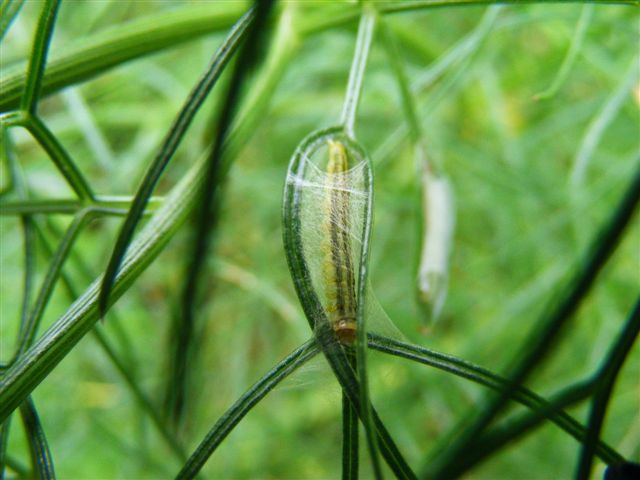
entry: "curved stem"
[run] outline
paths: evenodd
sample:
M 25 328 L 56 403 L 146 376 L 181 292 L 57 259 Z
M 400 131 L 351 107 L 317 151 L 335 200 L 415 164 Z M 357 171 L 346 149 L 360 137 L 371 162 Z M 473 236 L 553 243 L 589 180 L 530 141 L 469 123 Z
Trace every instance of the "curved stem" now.
M 40 96 L 43 77 L 47 58 L 47 54 L 51 43 L 51 38 L 60 2 L 59 0 L 47 0 L 43 5 L 42 10 L 38 24 L 36 28 L 32 51 L 30 56 L 30 60 L 24 92 L 21 99 L 20 108 L 33 114 L 35 114 L 37 107 L 37 103 Z
M 593 378 L 588 380 L 577 382 L 553 396 L 553 400 L 548 400 L 521 386 L 513 390 L 510 398 L 532 409 L 532 414 L 515 422 L 509 429 L 498 429 L 484 436 L 478 448 L 464 457 L 465 464 L 473 465 L 490 452 L 492 447 L 501 446 L 547 418 L 577 440 L 582 441 L 585 435 L 585 428 L 571 416 L 561 410 L 565 407 L 588 397 L 593 390 L 596 382 Z M 376 351 L 421 363 L 461 377 L 500 392 L 508 390 L 510 381 L 486 369 L 461 359 L 422 347 L 401 342 L 374 334 L 369 334 L 369 346 Z M 607 444 L 600 442 L 597 446 L 597 454 L 608 463 L 617 462 L 623 458 Z
M 24 427 L 25 433 L 28 439 L 32 462 L 33 471 L 36 473 L 35 478 L 42 480 L 56 480 L 52 457 L 44 431 L 44 430 L 31 395 L 20 405 L 20 412 Z
M 638 298 L 631 315 L 620 333 L 614 346 L 605 360 L 598 375 L 599 381 L 592 403 L 588 423 L 586 437 L 582 447 L 576 475 L 576 480 L 585 480 L 589 478 L 594 455 L 597 449 L 598 440 L 606 412 L 608 402 L 610 398 L 616 378 L 634 343 L 640 331 L 640 298 Z
M 10 365 L 30 347 L 34 340 L 37 329 L 49 300 L 60 274 L 62 267 L 70 252 L 83 226 L 91 217 L 91 212 L 85 211 L 81 211 L 75 218 L 67 230 L 50 265 L 40 290 L 32 311 L 27 321 L 22 324 L 19 335 L 19 346 L 14 357 L 10 363 Z
M 283 380 L 320 351 L 317 343 L 313 337 L 279 363 L 235 402 L 218 420 L 212 428 L 205 436 L 176 477 L 178 479 L 189 479 L 195 476 L 220 444 L 247 413 L 264 397 Z

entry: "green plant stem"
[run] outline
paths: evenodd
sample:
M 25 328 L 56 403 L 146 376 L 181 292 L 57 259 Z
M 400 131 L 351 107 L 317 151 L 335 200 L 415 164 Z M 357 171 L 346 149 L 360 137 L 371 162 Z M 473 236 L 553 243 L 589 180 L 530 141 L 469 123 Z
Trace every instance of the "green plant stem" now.
M 8 445 L 10 431 L 12 418 L 10 415 L 5 421 L 0 424 L 0 480 L 5 480 L 5 470 L 8 463 L 7 447 Z
M 89 210 L 95 214 L 116 215 L 120 216 L 127 213 L 132 203 L 132 197 L 128 196 L 113 196 L 109 197 L 101 196 L 96 196 L 93 201 L 84 202 L 77 199 L 28 199 L 16 201 L 11 201 L 0 203 L 0 216 L 35 214 L 68 214 L 75 215 L 81 210 Z M 151 197 L 143 215 L 150 215 L 163 201 L 163 197 Z
M 263 66 L 256 73 L 257 77 L 242 103 L 242 107 L 234 121 L 234 129 L 229 138 L 229 143 L 226 155 L 229 158 L 235 158 L 264 118 L 274 93 L 278 85 L 302 43 L 297 30 L 300 16 L 296 15 L 297 3 L 286 3 L 280 15 L 276 30 Z
M 92 331 L 92 335 L 103 351 L 107 356 L 116 370 L 124 380 L 130 391 L 142 410 L 147 414 L 158 432 L 175 455 L 177 459 L 183 462 L 187 460 L 187 456 L 185 451 L 174 433 L 170 431 L 167 424 L 163 420 L 160 414 L 146 394 L 142 390 L 133 375 L 130 366 L 124 364 L 115 351 L 100 325 L 95 325 Z
M 35 33 L 26 80 L 25 88 L 20 105 L 20 109 L 35 115 L 37 109 L 37 105 L 41 92 L 42 80 L 47 59 L 47 55 L 50 44 L 56 17 L 60 3 L 59 0 L 46 0 L 42 7 L 42 11 L 39 20 Z
M 30 479 L 34 478 L 33 472 L 30 472 L 27 467 L 15 458 L 11 456 L 7 456 L 6 461 L 6 467 L 7 467 L 18 475 L 18 478 L 25 479 Z
M 481 436 L 474 447 L 462 460 L 466 469 L 470 469 L 488 458 L 493 454 L 508 445 L 512 445 L 518 438 L 538 427 L 547 419 L 554 419 L 558 415 L 562 415 L 562 410 L 586 399 L 592 394 L 596 383 L 591 379 L 575 383 L 550 397 L 547 404 L 517 417 L 492 428 Z M 622 456 L 605 443 L 599 441 L 596 454 L 607 464 L 616 464 L 623 460 Z M 572 421 L 562 428 L 579 442 L 584 441 L 586 430 L 581 424 L 569 417 Z M 561 425 L 557 421 L 553 420 L 556 424 Z
M 623 327 L 613 347 L 604 361 L 598 375 L 599 381 L 591 405 L 586 436 L 581 451 L 576 474 L 576 480 L 587 480 L 590 476 L 593 459 L 596 450 L 601 429 L 603 425 L 608 403 L 618 374 L 640 332 L 640 297 L 639 297 L 629 318 Z
M 366 429 L 367 425 L 367 420 L 361 407 L 360 388 L 356 373 L 351 367 L 342 346 L 337 343 L 327 321 L 321 324 L 321 328 L 316 330 L 316 336 L 321 346 L 323 352 L 342 388 Z M 417 478 L 402 455 L 374 408 L 370 406 L 371 422 L 370 427 L 377 437 L 376 443 L 389 467 L 399 479 L 413 479 Z
M 504 425 L 495 427 L 480 437 L 472 449 L 459 460 L 461 466 L 468 470 L 486 459 L 501 448 L 511 443 L 524 434 L 541 424 L 547 418 L 555 423 L 578 441 L 583 443 L 583 451 L 589 447 L 591 455 L 596 454 L 608 465 L 617 465 L 624 462 L 624 457 L 605 443 L 597 439 L 598 435 L 590 430 L 591 424 L 586 428 L 561 410 L 583 400 L 594 394 L 598 397 L 602 392 L 602 387 L 608 384 L 618 371 L 635 340 L 640 328 L 638 315 L 640 315 L 638 303 L 623 327 L 616 341 L 597 371 L 588 379 L 576 382 L 554 394 L 546 401 L 523 388 L 519 389 L 535 402 L 521 401 L 533 410 L 515 419 L 507 421 Z M 508 386 L 507 379 L 499 379 L 500 389 L 504 390 Z M 598 415 L 603 413 L 604 404 L 599 409 Z M 443 354 L 436 354 L 435 358 L 440 358 Z M 519 396 L 514 396 L 513 399 L 520 401 Z M 435 364 L 436 368 L 442 368 Z M 432 352 L 429 356 L 434 356 Z
M 68 228 L 52 260 L 42 285 L 40 288 L 36 301 L 27 321 L 21 324 L 19 335 L 18 349 L 10 363 L 10 365 L 29 348 L 32 344 L 47 304 L 59 277 L 62 267 L 68 256 L 83 226 L 91 219 L 91 215 L 82 210 L 74 219 Z
M 34 403 L 30 396 L 26 401 L 21 404 L 20 411 L 29 445 L 34 473 L 36 478 L 40 480 L 53 480 L 56 478 L 51 454 L 49 449 L 47 440 Z
M 113 334 L 117 338 L 119 350 L 126 359 L 123 359 L 123 363 L 127 368 L 129 373 L 134 376 L 138 368 L 139 362 L 132 353 L 136 348 L 129 337 L 122 325 L 122 321 L 116 311 L 111 313 L 109 325 L 113 330 Z M 67 288 L 68 296 L 71 303 L 81 295 L 71 284 L 68 275 L 65 275 L 65 270 L 73 267 L 77 273 L 81 275 L 86 283 L 90 283 L 95 277 L 93 270 L 87 263 L 78 250 L 72 250 L 67 268 L 62 271 L 61 279 Z M 45 225 L 43 230 L 36 224 L 36 231 L 46 249 L 46 255 L 51 258 L 54 252 L 50 245 L 51 238 L 56 240 L 62 237 L 64 232 L 51 221 L 51 217 L 45 217 L 44 221 Z M 51 235 L 49 237 L 45 234 L 44 229 Z
M 418 112 L 418 118 L 421 110 L 425 115 L 434 110 L 438 104 L 449 95 L 453 87 L 460 82 L 488 35 L 492 30 L 499 14 L 503 7 L 499 5 L 495 5 L 488 8 L 472 31 L 430 65 L 412 84 L 411 90 L 415 98 L 432 85 L 438 79 L 442 78 L 447 70 L 457 65 L 455 69 L 444 78 L 442 83 L 429 97 L 428 102 Z M 373 158 L 388 158 L 391 152 L 395 152 L 404 136 L 404 125 L 400 125 L 373 154 Z M 438 167 L 432 160 L 431 167 Z
M 589 254 L 582 265 L 578 269 L 568 290 L 559 303 L 539 323 L 540 328 L 531 336 L 524 351 L 520 354 L 509 380 L 510 386 L 496 397 L 487 401 L 474 421 L 440 458 L 434 465 L 431 473 L 435 478 L 454 477 L 463 473 L 465 469 L 459 462 L 460 453 L 467 451 L 484 430 L 502 409 L 513 391 L 518 385 L 522 385 L 530 373 L 544 361 L 546 353 L 555 345 L 554 341 L 592 286 L 599 272 L 613 252 L 626 227 L 630 221 L 640 199 L 640 167 L 636 173 L 622 199 L 607 223 L 593 242 Z
M 246 392 L 222 415 L 200 443 L 176 477 L 178 479 L 191 479 L 197 474 L 224 439 L 248 412 L 263 398 L 284 379 L 309 360 L 320 352 L 317 343 L 313 337 L 280 362 Z
M 342 480 L 357 480 L 359 467 L 359 445 L 358 416 L 356 411 L 351 404 L 347 395 L 343 391 L 342 396 L 342 420 L 343 424 L 342 439 L 343 444 L 342 453 Z M 354 355 L 349 355 L 352 368 L 357 367 Z
M 358 28 L 355 50 L 352 63 L 340 121 L 344 128 L 345 133 L 351 138 L 355 138 L 354 130 L 355 120 L 361 92 L 368 55 L 373 35 L 373 32 L 376 20 L 376 15 L 372 8 L 365 6 L 363 9 Z
M 366 296 L 368 281 L 371 232 L 373 220 L 373 170 L 370 157 L 366 156 L 367 168 L 363 171 L 364 181 L 364 187 L 367 199 L 364 203 L 363 217 L 364 221 L 361 239 L 360 259 L 358 273 L 357 287 L 356 334 L 357 339 L 356 346 L 356 370 L 358 375 L 359 391 L 363 421 L 368 448 L 370 453 L 374 476 L 377 480 L 382 478 L 382 471 L 380 463 L 376 434 L 373 422 L 373 414 L 367 370 L 367 333 Z

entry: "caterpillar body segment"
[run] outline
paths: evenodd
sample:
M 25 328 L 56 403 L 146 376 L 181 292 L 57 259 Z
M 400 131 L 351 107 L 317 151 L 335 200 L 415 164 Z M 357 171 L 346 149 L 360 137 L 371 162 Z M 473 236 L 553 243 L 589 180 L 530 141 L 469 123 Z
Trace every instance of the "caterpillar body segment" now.
M 328 140 L 329 159 L 327 165 L 328 181 L 326 199 L 324 204 L 323 239 L 321 246 L 323 256 L 322 275 L 327 302 L 326 309 L 333 330 L 339 342 L 346 345 L 351 345 L 355 341 L 356 333 L 356 315 L 357 305 L 356 301 L 354 267 L 350 239 L 351 224 L 350 219 L 350 192 L 345 173 L 349 170 L 349 157 L 344 144 L 336 140 Z

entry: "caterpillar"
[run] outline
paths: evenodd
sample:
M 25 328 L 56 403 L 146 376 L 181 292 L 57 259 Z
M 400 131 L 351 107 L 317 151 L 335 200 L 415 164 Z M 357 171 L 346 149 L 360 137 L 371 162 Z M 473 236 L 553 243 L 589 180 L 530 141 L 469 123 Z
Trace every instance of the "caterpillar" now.
M 345 345 L 352 345 L 356 336 L 356 317 L 357 305 L 356 301 L 354 267 L 350 239 L 351 224 L 350 219 L 350 192 L 346 173 L 349 169 L 349 158 L 344 144 L 337 140 L 328 140 L 328 150 L 329 156 L 326 171 L 328 175 L 327 193 L 323 206 L 322 239 L 321 248 L 323 256 L 322 263 L 322 277 L 326 298 L 326 309 L 331 326 L 339 342 Z

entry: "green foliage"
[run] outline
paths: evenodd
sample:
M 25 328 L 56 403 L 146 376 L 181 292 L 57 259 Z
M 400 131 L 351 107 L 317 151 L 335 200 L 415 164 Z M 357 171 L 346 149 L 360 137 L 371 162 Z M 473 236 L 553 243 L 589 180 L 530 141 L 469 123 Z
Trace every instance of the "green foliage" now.
M 1 159 L 0 466 L 7 478 L 137 478 L 194 477 L 200 470 L 208 478 L 329 478 L 342 477 L 455 478 L 473 469 L 473 478 L 601 478 L 604 466 L 640 460 L 637 399 L 640 352 L 632 348 L 639 331 L 637 246 L 640 232 L 635 216 L 640 193 L 640 74 L 637 67 L 638 1 L 504 1 L 422 0 L 367 4 L 328 2 L 279 2 L 269 16 L 262 10 L 254 17 L 243 2 L 76 2 L 3 0 L 1 10 Z M 363 299 L 367 284 L 404 338 L 359 331 L 354 355 L 326 334 L 309 330 L 324 314 L 297 248 L 296 191 L 285 190 L 285 223 L 281 224 L 282 189 L 296 146 L 312 132 L 343 135 L 372 160 L 375 202 L 367 211 L 358 297 Z M 427 326 L 414 291 L 423 223 L 419 169 L 425 160 L 439 174 L 446 174 L 456 194 L 457 218 L 449 276 L 449 296 L 439 323 Z M 357 324 L 375 324 L 361 303 Z

